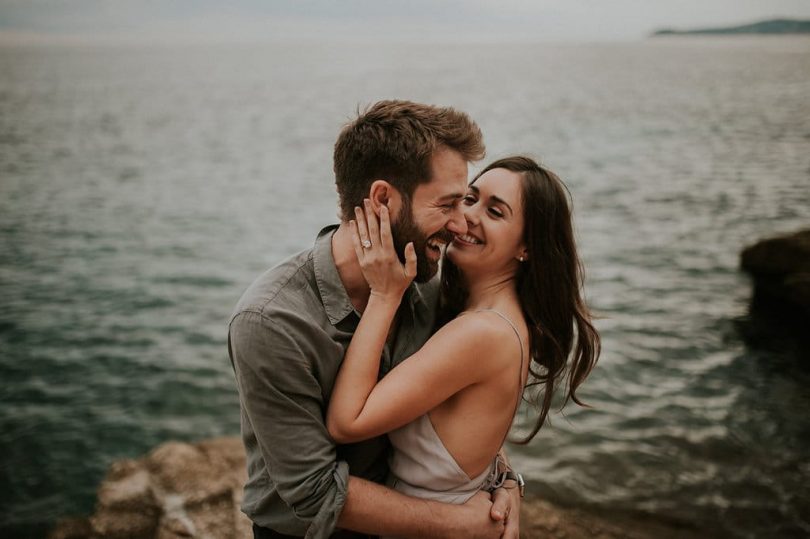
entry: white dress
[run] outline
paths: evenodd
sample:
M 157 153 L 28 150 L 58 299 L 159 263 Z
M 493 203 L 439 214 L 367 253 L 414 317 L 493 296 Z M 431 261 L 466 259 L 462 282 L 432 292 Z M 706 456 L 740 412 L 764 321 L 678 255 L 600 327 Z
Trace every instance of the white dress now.
M 497 465 L 497 457 L 493 457 L 493 462 L 478 476 L 471 478 L 462 469 L 447 449 L 434 429 L 427 413 L 400 428 L 388 433 L 393 449 L 389 464 L 390 470 L 388 484 L 396 490 L 410 496 L 456 504 L 463 504 L 477 492 L 493 485 L 496 479 Z M 496 310 L 485 310 L 495 313 L 509 323 L 519 340 L 521 353 L 518 388 L 522 394 L 522 379 L 524 355 L 523 343 L 516 327 L 506 316 Z M 518 397 L 513 417 L 520 402 Z

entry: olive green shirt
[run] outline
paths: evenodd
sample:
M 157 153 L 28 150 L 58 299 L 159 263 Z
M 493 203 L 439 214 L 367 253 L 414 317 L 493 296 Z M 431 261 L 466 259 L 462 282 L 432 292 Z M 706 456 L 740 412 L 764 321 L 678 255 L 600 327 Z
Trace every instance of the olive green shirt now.
M 334 225 L 320 231 L 313 248 L 293 256 L 259 277 L 239 300 L 230 324 L 228 346 L 240 397 L 242 438 L 246 449 L 248 474 L 242 509 L 253 522 L 281 533 L 310 538 L 326 538 L 333 532 L 346 497 L 349 474 L 379 482 L 385 481 L 388 439 L 380 437 L 360 443 L 338 446 L 331 439 L 325 425 L 325 413 L 338 370 L 360 318 L 350 301 L 338 274 L 331 248 Z M 412 284 L 400 306 L 398 328 L 394 341 L 386 345 L 381 361 L 381 375 L 420 348 L 429 337 L 434 321 L 438 285 L 436 279 L 426 284 Z

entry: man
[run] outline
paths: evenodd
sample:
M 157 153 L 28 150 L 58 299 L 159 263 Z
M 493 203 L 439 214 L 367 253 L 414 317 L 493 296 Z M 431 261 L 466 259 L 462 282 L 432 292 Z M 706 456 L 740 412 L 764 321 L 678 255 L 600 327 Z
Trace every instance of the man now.
M 253 520 L 255 538 L 288 537 L 362 537 L 345 529 L 364 534 L 427 537 L 499 537 L 504 529 L 503 519 L 517 503 L 503 490 L 496 491 L 494 504 L 484 492 L 460 506 L 410 498 L 385 487 L 387 442 L 384 437 L 346 446 L 335 446 L 324 424 L 325 411 L 339 366 L 371 293 L 357 263 L 348 226 L 356 207 L 369 197 L 376 212 L 385 204 L 391 213 L 393 238 L 401 257 L 406 243 L 413 241 L 418 257 L 417 277 L 403 300 L 382 359 L 381 375 L 420 348 L 431 334 L 438 291 L 436 276 L 442 246 L 467 229 L 459 204 L 466 191 L 468 162 L 483 158 L 484 148 L 479 128 L 466 115 L 455 110 L 402 101 L 385 101 L 375 104 L 342 131 L 335 146 L 334 167 L 341 211 L 341 224 L 322 230 L 313 247 L 281 263 L 254 282 L 239 301 L 229 328 L 229 351 L 240 393 L 242 432 L 248 459 L 248 478 L 242 510 Z M 517 527 L 513 519 L 507 533 L 517 538 Z

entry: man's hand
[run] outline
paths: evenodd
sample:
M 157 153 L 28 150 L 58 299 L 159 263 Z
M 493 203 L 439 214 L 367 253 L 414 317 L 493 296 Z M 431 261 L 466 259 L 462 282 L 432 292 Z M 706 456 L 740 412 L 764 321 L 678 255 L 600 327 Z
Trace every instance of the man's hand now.
M 492 496 L 492 504 L 490 514 L 491 519 L 495 521 L 503 521 L 505 525 L 505 530 L 502 536 L 505 539 L 519 539 L 520 500 L 521 501 L 519 490 L 516 484 L 514 488 L 498 488 Z M 514 483 L 510 479 L 509 483 Z
M 494 520 L 489 516 L 493 506 L 490 493 L 484 491 L 480 491 L 464 504 L 459 507 L 460 511 L 453 513 L 459 516 L 454 519 L 453 526 L 454 530 L 449 537 L 461 537 L 473 539 L 498 539 L 503 536 L 505 528 L 503 520 Z

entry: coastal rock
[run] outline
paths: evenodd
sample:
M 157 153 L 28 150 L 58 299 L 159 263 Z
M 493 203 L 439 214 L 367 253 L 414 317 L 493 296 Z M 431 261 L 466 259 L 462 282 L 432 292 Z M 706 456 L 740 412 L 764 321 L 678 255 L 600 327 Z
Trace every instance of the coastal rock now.
M 66 518 L 58 521 L 54 529 L 49 535 L 49 539 L 85 539 L 92 536 L 93 531 L 88 518 Z
M 810 318 L 810 228 L 798 232 L 762 240 L 744 249 L 741 255 L 741 268 L 752 276 L 754 283 L 754 291 L 751 304 L 752 313 L 762 313 L 773 319 L 806 328 Z
M 810 273 L 810 228 L 793 233 L 762 240 L 744 249 L 741 256 L 741 262 L 743 269 L 754 275 L 766 275 L 777 276 L 798 273 Z
M 244 449 L 238 437 L 207 440 L 194 444 L 170 442 L 161 445 L 141 459 L 120 461 L 113 464 L 98 491 L 98 499 L 95 513 L 87 519 L 67 519 L 60 521 L 48 539 L 178 539 L 183 538 L 216 539 L 252 539 L 251 523 L 239 510 L 242 497 L 242 486 L 246 478 Z M 638 539 L 673 539 L 691 537 L 712 537 L 705 533 L 637 519 L 618 521 L 618 516 L 603 517 L 577 509 L 563 509 L 537 499 L 524 501 L 521 508 L 521 537 L 525 539 L 545 537 L 567 538 Z
M 59 522 L 49 536 L 50 539 L 169 539 L 185 538 L 238 539 L 252 537 L 251 523 L 239 510 L 245 478 L 245 455 L 240 439 L 233 437 L 213 439 L 194 444 L 169 442 L 159 446 L 142 459 L 118 461 L 112 465 L 99 488 L 95 514 L 86 519 L 69 519 Z

